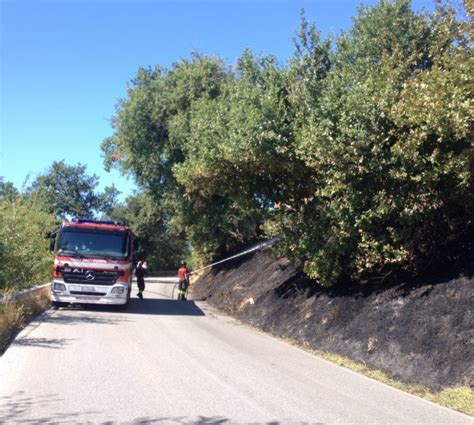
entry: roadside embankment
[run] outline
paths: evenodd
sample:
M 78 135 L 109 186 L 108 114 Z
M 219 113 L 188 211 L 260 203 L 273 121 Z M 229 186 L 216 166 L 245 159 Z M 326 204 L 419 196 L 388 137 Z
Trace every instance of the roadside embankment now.
M 474 282 L 472 266 L 442 276 L 393 282 L 389 287 L 330 289 L 322 288 L 302 274 L 291 262 L 285 259 L 275 259 L 263 252 L 250 257 L 222 265 L 203 274 L 193 286 L 194 299 L 201 299 L 242 321 L 278 337 L 293 341 L 307 349 L 339 355 L 367 368 L 380 370 L 389 378 L 409 385 L 422 386 L 432 392 L 440 392 L 449 388 L 464 388 L 472 401 L 474 382 L 474 328 L 472 306 Z
M 45 284 L 29 289 L 23 290 L 19 292 L 8 294 L 0 298 L 0 356 L 4 351 L 10 342 L 15 336 L 33 317 L 49 308 L 50 304 L 49 296 L 50 294 L 50 284 Z

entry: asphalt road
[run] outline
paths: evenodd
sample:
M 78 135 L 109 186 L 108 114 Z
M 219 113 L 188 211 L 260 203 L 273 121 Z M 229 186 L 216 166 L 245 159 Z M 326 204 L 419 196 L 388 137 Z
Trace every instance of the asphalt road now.
M 474 424 L 473 419 L 383 385 L 258 332 L 218 314 L 204 303 L 190 301 L 178 302 L 172 298 L 174 284 L 148 280 L 144 300 L 133 299 L 127 311 L 120 312 L 105 308 L 68 308 L 47 311 L 23 331 L 0 359 L 0 423 L 104 423 L 223 424 L 227 423 L 314 424 Z

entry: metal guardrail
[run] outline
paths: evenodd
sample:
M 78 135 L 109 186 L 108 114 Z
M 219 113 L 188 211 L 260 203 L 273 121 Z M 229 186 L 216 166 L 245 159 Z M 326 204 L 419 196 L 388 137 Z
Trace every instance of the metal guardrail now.
M 3 296 L 0 296 L 0 304 L 5 303 L 9 301 L 19 301 L 25 298 L 32 296 L 38 296 L 44 293 L 49 295 L 51 283 L 45 284 L 26 289 Z

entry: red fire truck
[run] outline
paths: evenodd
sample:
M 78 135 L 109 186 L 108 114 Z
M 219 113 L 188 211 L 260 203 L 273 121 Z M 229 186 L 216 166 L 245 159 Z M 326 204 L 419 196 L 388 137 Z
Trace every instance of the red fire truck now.
M 132 256 L 135 243 L 133 234 L 128 227 L 119 222 L 77 219 L 64 223 L 53 235 L 51 241 L 51 247 L 55 254 L 55 258 L 53 266 L 53 277 L 51 287 L 51 300 L 53 305 L 58 307 L 73 303 L 80 304 L 101 304 L 126 306 L 130 298 L 132 281 Z

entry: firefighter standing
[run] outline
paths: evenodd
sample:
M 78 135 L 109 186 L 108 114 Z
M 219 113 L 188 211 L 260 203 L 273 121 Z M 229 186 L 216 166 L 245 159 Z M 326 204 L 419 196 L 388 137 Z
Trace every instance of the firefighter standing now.
M 186 262 L 182 261 L 179 269 L 178 270 L 178 281 L 179 279 L 178 288 L 178 300 L 186 300 L 186 296 L 187 290 L 189 284 L 188 275 L 188 270 L 186 266 Z
M 147 273 L 147 269 L 143 267 L 143 261 L 139 261 L 136 266 L 135 275 L 137 279 L 138 292 L 137 295 L 140 299 L 143 299 L 143 294 L 142 294 L 145 288 L 145 281 L 144 277 Z

